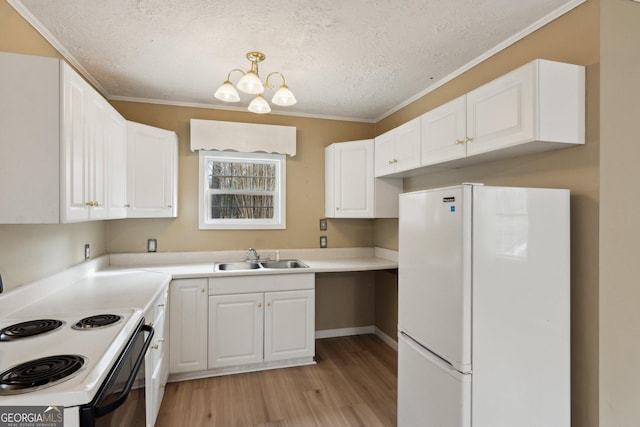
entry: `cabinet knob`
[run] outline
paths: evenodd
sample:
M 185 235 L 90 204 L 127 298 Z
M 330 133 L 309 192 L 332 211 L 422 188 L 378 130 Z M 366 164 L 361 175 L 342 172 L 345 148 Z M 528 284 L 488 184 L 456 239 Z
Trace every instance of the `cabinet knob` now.
M 203 293 L 205 292 L 205 289 L 203 288 L 202 287 L 200 291 L 202 292 L 200 293 Z
M 267 302 L 267 307 L 270 307 L 271 306 L 271 302 L 269 302 L 268 304 Z
M 462 140 L 456 139 L 456 145 L 462 144 L 465 142 Z
M 393 163 L 394 161 L 394 163 L 398 163 L 398 159 L 394 159 Z
M 160 388 L 165 388 L 166 387 L 166 383 L 164 383 L 160 385 Z
M 152 348 L 155 350 L 156 350 L 160 347 L 159 346 L 158 344 L 154 344 L 153 346 L 152 344 Z
M 88 206 L 92 206 L 92 202 L 85 202 L 85 205 Z
M 388 163 L 390 165 L 394 163 L 394 160 L 389 160 Z
M 168 208 L 172 208 L 172 205 L 167 205 Z
M 94 205 L 92 206 L 96 207 L 100 206 L 99 202 L 98 201 L 94 201 Z
M 260 302 L 258 305 L 258 308 L 261 308 L 262 306 L 262 305 Z
M 468 136 L 466 136 L 466 142 L 469 142 L 473 140 L 473 138 Z

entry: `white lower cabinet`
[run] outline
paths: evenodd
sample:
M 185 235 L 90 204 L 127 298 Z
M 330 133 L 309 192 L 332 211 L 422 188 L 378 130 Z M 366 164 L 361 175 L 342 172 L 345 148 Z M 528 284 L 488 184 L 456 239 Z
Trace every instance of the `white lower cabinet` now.
M 261 275 L 211 278 L 209 282 L 209 318 L 208 369 L 229 372 L 235 370 L 249 370 L 293 364 L 312 363 L 315 351 L 315 276 L 312 272 L 301 274 Z
M 265 293 L 264 338 L 264 361 L 271 361 L 285 360 L 304 357 L 313 357 L 315 353 L 315 343 L 314 290 L 301 290 L 299 291 L 273 292 Z
M 208 302 L 207 285 L 207 278 L 198 278 L 196 279 L 180 279 L 172 281 L 170 287 L 170 336 L 172 337 L 170 349 L 170 374 L 207 370 L 207 308 Z
M 168 323 L 166 320 L 166 311 L 168 300 L 168 290 L 166 287 L 145 313 L 145 322 L 154 328 L 154 335 L 145 359 L 145 391 L 146 423 L 147 427 L 153 427 L 157 418 L 162 401 L 169 373 L 168 350 L 169 342 Z
M 297 365 L 311 364 L 315 355 L 315 273 L 296 273 L 292 274 L 261 274 L 250 276 L 243 275 L 172 280 L 170 287 L 170 354 L 169 371 L 173 381 L 214 376 L 223 374 Z
M 249 294 L 209 296 L 209 353 L 208 368 L 215 368 L 263 362 L 263 333 L 264 293 L 252 293 Z
M 314 356 L 315 349 L 314 342 L 314 290 L 309 290 L 290 291 L 209 296 L 209 369 L 302 358 Z

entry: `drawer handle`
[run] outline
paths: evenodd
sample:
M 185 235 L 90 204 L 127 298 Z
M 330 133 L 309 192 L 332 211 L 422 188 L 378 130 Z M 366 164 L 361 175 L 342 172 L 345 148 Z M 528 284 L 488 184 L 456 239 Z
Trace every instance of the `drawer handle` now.
M 465 142 L 462 140 L 456 139 L 456 145 L 462 144 Z
M 164 304 L 158 304 L 158 307 L 163 307 L 166 305 Z
M 473 138 L 468 136 L 466 136 L 466 142 L 469 142 L 473 140 Z

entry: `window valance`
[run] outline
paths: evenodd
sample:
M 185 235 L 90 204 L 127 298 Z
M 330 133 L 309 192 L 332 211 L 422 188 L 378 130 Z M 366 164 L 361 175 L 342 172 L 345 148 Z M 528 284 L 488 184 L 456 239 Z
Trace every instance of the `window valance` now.
M 191 119 L 191 142 L 191 151 L 202 150 L 232 150 L 240 152 L 254 152 L 277 153 L 296 156 L 296 128 L 291 126 L 271 125 Z

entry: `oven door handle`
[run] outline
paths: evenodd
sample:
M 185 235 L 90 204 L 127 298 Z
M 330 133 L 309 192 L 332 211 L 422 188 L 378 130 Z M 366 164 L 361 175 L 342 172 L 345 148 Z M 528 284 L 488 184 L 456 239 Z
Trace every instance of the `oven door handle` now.
M 149 334 L 143 345 L 142 350 L 137 357 L 134 366 L 128 379 L 122 391 L 115 400 L 104 406 L 95 408 L 95 417 L 97 418 L 113 411 L 123 404 L 126 400 L 132 388 L 138 372 L 143 362 L 154 335 L 154 328 L 146 324 L 141 327 L 138 333 L 148 332 Z

